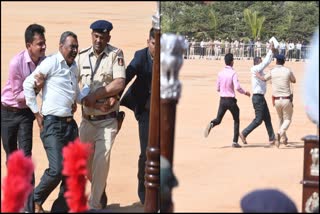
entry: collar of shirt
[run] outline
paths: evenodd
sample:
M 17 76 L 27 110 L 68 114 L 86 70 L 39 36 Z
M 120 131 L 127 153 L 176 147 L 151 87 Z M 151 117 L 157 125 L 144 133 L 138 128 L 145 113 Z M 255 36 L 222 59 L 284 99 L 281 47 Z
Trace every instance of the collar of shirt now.
M 108 44 L 103 51 L 97 56 L 98 59 L 99 55 L 100 57 L 103 52 L 104 52 L 105 55 L 108 56 L 108 54 L 110 51 L 108 47 L 110 46 Z M 93 46 L 92 46 L 89 51 L 89 55 L 92 56 L 92 55 L 96 55 L 94 51 Z
M 25 50 L 24 53 L 24 60 L 27 64 L 29 67 L 30 71 L 30 73 L 34 71 L 37 66 L 32 60 L 28 52 L 28 50 Z M 44 57 L 41 57 L 38 63 L 38 66 L 46 57 L 47 56 L 42 56 Z M 31 67 L 30 67 L 29 65 L 31 65 Z
M 233 67 L 232 67 L 228 65 L 227 66 L 226 64 L 225 69 L 229 69 L 234 70 Z
M 148 50 L 148 54 L 150 57 L 150 58 L 152 61 L 153 63 L 153 58 L 151 54 L 149 48 Z

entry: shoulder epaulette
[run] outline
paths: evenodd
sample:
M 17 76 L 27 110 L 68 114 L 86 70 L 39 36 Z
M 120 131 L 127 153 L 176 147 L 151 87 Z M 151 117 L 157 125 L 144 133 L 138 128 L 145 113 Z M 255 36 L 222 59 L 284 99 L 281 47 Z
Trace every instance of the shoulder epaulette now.
M 81 54 L 87 52 L 89 50 L 90 50 L 91 47 L 84 49 L 79 52 L 79 54 Z

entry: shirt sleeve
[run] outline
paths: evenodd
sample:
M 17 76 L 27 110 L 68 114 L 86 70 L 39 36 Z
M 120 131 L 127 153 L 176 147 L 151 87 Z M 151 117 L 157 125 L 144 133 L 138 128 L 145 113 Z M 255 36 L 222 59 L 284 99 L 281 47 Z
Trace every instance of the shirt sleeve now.
M 35 80 L 36 82 L 35 76 L 36 74 L 41 73 L 43 74 L 45 79 L 46 79 L 49 74 L 52 63 L 49 58 L 47 58 L 39 65 L 38 65 L 34 72 L 31 73 L 25 80 L 23 84 L 24 93 L 26 101 L 26 103 L 33 113 L 35 113 L 39 112 L 39 110 L 36 99 L 36 94 L 34 89 L 35 85 Z
M 137 75 L 137 72 L 139 68 L 139 62 L 137 54 L 137 52 L 136 52 L 133 59 L 132 60 L 126 69 L 126 85 L 130 82 L 135 75 Z
M 22 86 L 24 80 L 21 68 L 19 68 L 19 64 L 18 61 L 14 60 L 15 61 L 11 61 L 9 68 L 9 82 L 12 90 L 13 96 L 18 103 L 23 102 L 24 102 L 25 98 Z
M 266 56 L 260 64 L 256 65 L 255 65 L 253 70 L 257 71 L 259 72 L 264 70 L 262 69 L 264 69 L 271 63 L 273 56 L 273 54 L 272 50 L 269 50 Z
M 238 82 L 238 77 L 237 73 L 234 73 L 233 78 L 232 76 L 233 80 L 233 83 L 235 87 L 235 88 L 239 93 L 244 94 L 245 94 L 246 91 L 241 87 L 239 81 Z
M 291 82 L 295 82 L 296 80 L 296 79 L 292 71 L 290 69 L 290 80 Z
M 116 54 L 116 56 L 113 65 L 113 79 L 120 78 L 126 78 L 125 64 L 124 60 L 123 51 L 120 49 L 119 49 Z
M 265 80 L 267 81 L 271 79 L 271 71 L 267 72 L 264 76 Z
M 220 91 L 220 74 L 218 74 L 218 77 L 216 83 L 216 88 L 219 93 Z
M 36 67 L 36 70 L 31 74 L 27 77 L 23 83 L 24 94 L 26 101 L 26 105 L 30 108 L 33 113 L 35 113 L 39 112 L 39 111 L 36 100 L 36 96 L 34 88 L 35 84 L 35 79 L 34 77 L 37 72 L 38 74 L 38 70 Z

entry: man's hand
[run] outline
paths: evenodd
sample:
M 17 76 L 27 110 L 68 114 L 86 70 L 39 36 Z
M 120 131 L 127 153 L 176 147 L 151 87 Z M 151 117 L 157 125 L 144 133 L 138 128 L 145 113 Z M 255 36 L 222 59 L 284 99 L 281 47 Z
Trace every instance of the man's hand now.
M 83 105 L 87 107 L 94 108 L 96 103 L 96 98 L 94 93 L 90 93 L 90 94 L 83 98 L 82 101 Z
M 250 97 L 251 95 L 249 91 L 246 91 L 245 94 L 246 96 Z
M 108 111 L 114 106 L 117 101 L 117 95 L 110 97 L 106 98 L 106 99 L 104 103 L 97 103 L 95 104 L 95 108 L 101 111 L 106 112 Z
M 255 72 L 255 76 L 259 79 L 263 81 L 265 81 L 264 77 L 258 72 Z
M 40 92 L 44 85 L 45 78 L 43 74 L 41 73 L 39 73 L 35 75 L 35 84 L 34 89 L 36 94 L 38 94 Z
M 40 132 L 42 132 L 43 128 L 43 116 L 38 112 L 34 114 L 37 121 L 38 127 L 39 125 Z
M 76 101 L 73 105 L 72 103 L 72 109 L 71 113 L 74 114 L 76 112 L 77 108 L 77 104 Z

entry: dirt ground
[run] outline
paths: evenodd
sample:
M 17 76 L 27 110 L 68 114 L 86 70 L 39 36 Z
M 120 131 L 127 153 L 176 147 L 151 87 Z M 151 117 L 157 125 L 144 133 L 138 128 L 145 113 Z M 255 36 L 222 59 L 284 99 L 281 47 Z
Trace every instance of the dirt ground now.
M 215 88 L 215 83 L 218 71 L 224 67 L 223 59 L 219 61 L 200 59 L 185 60 L 179 76 L 182 84 L 182 92 L 177 108 L 173 170 L 180 184 L 172 192 L 176 212 L 240 212 L 240 200 L 242 196 L 253 189 L 262 188 L 277 188 L 287 194 L 296 204 L 301 213 L 302 187 L 301 183 L 303 172 L 303 142 L 301 138 L 309 134 L 316 134 L 316 127 L 306 116 L 303 106 L 301 94 L 305 63 L 301 62 L 287 62 L 286 66 L 291 67 L 298 81 L 294 86 L 294 114 L 292 123 L 288 131 L 289 147 L 271 148 L 267 146 L 268 140 L 267 133 L 263 124 L 250 134 L 247 138 L 248 144 L 242 148 L 236 149 L 231 147 L 233 131 L 233 121 L 230 113 L 226 113 L 221 124 L 213 129 L 207 139 L 203 137 L 204 130 L 209 121 L 215 117 L 218 109 L 219 96 Z M 111 33 L 111 44 L 124 50 L 126 66 L 130 62 L 135 51 L 146 46 L 147 35 L 152 23 L 151 16 L 156 12 L 156 2 L 141 2 L 137 3 L 121 2 L 11 2 L 1 2 L 1 90 L 7 80 L 9 60 L 24 47 L 24 30 L 30 23 L 39 23 L 46 27 L 47 55 L 57 51 L 59 38 L 62 32 L 68 30 L 75 32 L 78 36 L 80 50 L 91 45 L 89 24 L 98 19 L 106 19 L 112 22 L 114 27 Z M 143 207 L 139 202 L 137 195 L 137 167 L 139 151 L 138 128 L 137 123 L 132 112 L 124 107 L 120 108 L 126 112 L 126 118 L 112 150 L 111 163 L 107 186 L 108 208 L 110 212 L 143 212 Z M 38 127 L 34 124 L 34 139 L 33 158 L 36 168 L 36 186 L 48 163 L 44 149 L 40 140 Z M 240 108 L 240 130 L 246 127 L 254 117 L 254 113 L 250 97 L 237 93 L 238 104 Z M 234 67 L 238 72 L 240 83 L 244 89 L 251 91 L 249 71 L 252 61 L 235 61 Z M 271 86 L 269 83 L 266 97 L 269 107 L 275 132 L 278 127 L 278 120 L 276 112 L 271 103 Z M 50 210 L 53 200 L 57 197 L 58 189 L 56 189 L 47 200 L 44 205 L 45 210 Z M 1 146 L 1 181 L 6 174 L 4 150 Z M 75 117 L 79 125 L 81 119 L 79 110 Z M 273 61 L 268 69 L 275 65 Z M 88 182 L 87 189 L 88 194 L 90 185 Z
M 204 130 L 208 123 L 217 116 L 219 101 L 219 95 L 216 91 L 216 84 L 217 74 L 224 66 L 224 61 L 195 59 L 193 60 L 185 60 L 180 72 L 180 79 L 182 83 L 182 92 L 177 108 L 175 143 L 174 154 L 174 172 L 180 185 L 173 190 L 173 198 L 176 212 L 190 211 L 195 212 L 241 212 L 240 200 L 244 194 L 255 189 L 268 188 L 276 188 L 287 194 L 295 203 L 300 213 L 302 209 L 302 186 L 299 182 L 303 179 L 303 148 L 304 144 L 301 138 L 309 134 L 317 134 L 316 127 L 308 118 L 304 110 L 302 99 L 302 81 L 304 77 L 305 62 L 286 62 L 286 66 L 291 67 L 298 81 L 294 86 L 294 110 L 292 122 L 287 133 L 289 140 L 289 147 L 281 145 L 279 149 L 275 147 L 268 147 L 268 135 L 263 123 L 247 137 L 248 144 L 239 149 L 231 147 L 233 135 L 233 120 L 230 112 L 226 113 L 220 125 L 211 130 L 208 138 L 204 138 Z M 250 124 L 254 116 L 254 112 L 251 99 L 237 92 L 238 105 L 240 109 L 240 131 Z M 249 60 L 236 60 L 233 67 L 238 73 L 240 85 L 246 90 L 251 90 L 249 69 L 253 62 Z M 266 96 L 272 120 L 274 131 L 278 130 L 278 120 L 277 113 L 271 102 L 271 83 L 268 83 Z M 270 69 L 276 64 L 273 60 L 266 70 Z M 239 144 L 243 145 L 239 137 Z
M 150 29 L 152 26 L 152 16 L 156 11 L 156 2 L 47 2 L 1 2 L 1 90 L 8 79 L 8 66 L 11 58 L 21 50 L 25 49 L 24 40 L 24 31 L 29 24 L 36 23 L 43 25 L 46 29 L 47 56 L 58 51 L 58 44 L 61 33 L 68 30 L 77 34 L 80 48 L 78 49 L 83 49 L 91 45 L 91 34 L 90 24 L 96 20 L 103 19 L 110 21 L 113 25 L 110 44 L 123 49 L 126 66 L 128 65 L 133 57 L 135 51 L 146 47 Z M 143 207 L 139 201 L 137 194 L 137 168 L 140 149 L 138 135 L 138 126 L 133 114 L 130 110 L 123 108 L 127 115 L 121 131 L 117 137 L 111 155 L 111 165 L 109 173 L 107 190 L 108 200 L 108 209 L 113 212 L 143 212 Z M 39 131 L 35 122 L 34 124 L 34 135 L 33 158 L 36 168 L 36 185 L 38 184 L 42 174 L 48 166 L 47 158 L 39 136 Z M 45 210 L 50 210 L 52 204 L 58 193 L 58 187 L 49 197 L 44 204 Z M 5 153 L 1 145 L 1 180 L 6 175 L 5 160 Z M 80 124 L 81 116 L 80 105 L 76 114 L 76 121 Z M 90 185 L 88 183 L 87 190 L 88 194 Z

